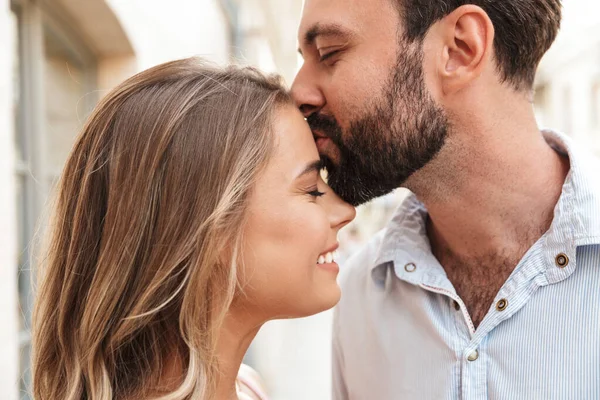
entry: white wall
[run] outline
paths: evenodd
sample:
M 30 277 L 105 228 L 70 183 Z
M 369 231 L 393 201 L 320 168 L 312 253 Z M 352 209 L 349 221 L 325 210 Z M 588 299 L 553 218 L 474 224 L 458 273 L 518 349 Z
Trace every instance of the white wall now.
M 219 63 L 225 63 L 229 61 L 229 51 L 230 41 L 227 20 L 218 0 L 126 0 L 106 0 L 121 22 L 131 41 L 135 51 L 139 71 L 157 64 L 179 58 L 198 55 Z
M 331 322 L 332 311 L 328 311 L 317 315 L 302 319 L 281 320 L 268 322 L 261 330 L 254 343 L 252 349 L 255 367 L 260 373 L 266 383 L 271 400 L 325 400 L 330 399 L 331 387 L 331 342 L 332 329 Z
M 15 42 L 13 22 L 11 16 L 9 0 L 0 0 L 0 67 L 0 356 L 0 383 L 1 399 L 6 400 L 16 400 L 18 396 L 17 382 L 18 376 L 17 295 L 17 273 L 15 269 L 16 251 L 17 242 L 16 238 L 17 232 L 15 215 L 16 201 L 14 174 L 14 150 L 12 102 L 13 88 L 13 46 L 9 45 Z
M 289 86 L 298 70 L 297 41 L 297 30 L 301 14 L 302 0 L 245 0 L 240 2 L 241 12 L 240 21 L 240 30 L 243 37 L 243 44 L 242 55 L 249 62 L 269 72 L 276 72 L 282 75 Z

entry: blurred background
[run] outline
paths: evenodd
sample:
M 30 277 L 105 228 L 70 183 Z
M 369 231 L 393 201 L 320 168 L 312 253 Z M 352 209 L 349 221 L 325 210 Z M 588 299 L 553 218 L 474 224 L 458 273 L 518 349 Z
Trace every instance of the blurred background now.
M 87 114 L 107 90 L 134 73 L 165 61 L 197 54 L 220 64 L 235 61 L 254 65 L 268 72 L 280 72 L 290 84 L 301 62 L 296 52 L 296 32 L 302 5 L 302 0 L 18 0 L 0 0 L 0 400 L 28 399 L 30 334 L 29 325 L 32 302 L 30 255 L 32 239 L 36 234 L 46 202 L 74 139 Z M 540 124 L 568 133 L 600 157 L 600 5 L 594 0 L 567 0 L 564 5 L 563 28 L 556 43 L 542 62 L 536 84 L 535 105 Z M 273 400 L 330 399 L 330 357 L 331 311 L 310 318 L 269 323 L 260 331 L 245 360 L 263 375 Z M 357 220 L 341 234 L 342 252 L 344 258 L 356 250 L 387 221 L 404 192 L 398 191 L 359 209 Z

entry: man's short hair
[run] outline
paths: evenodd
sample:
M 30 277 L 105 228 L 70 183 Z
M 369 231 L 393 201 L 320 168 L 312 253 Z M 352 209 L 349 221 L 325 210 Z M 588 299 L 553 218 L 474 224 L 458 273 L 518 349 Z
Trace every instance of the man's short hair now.
M 542 57 L 553 43 L 560 27 L 561 17 L 561 0 L 403 0 L 393 0 L 398 8 L 404 24 L 404 38 L 410 42 L 423 39 L 431 26 L 461 6 L 468 4 L 479 6 L 486 12 L 494 25 L 495 33 L 494 46 L 495 56 L 502 81 L 510 84 L 519 90 L 523 89 L 528 90 L 532 88 L 537 67 Z

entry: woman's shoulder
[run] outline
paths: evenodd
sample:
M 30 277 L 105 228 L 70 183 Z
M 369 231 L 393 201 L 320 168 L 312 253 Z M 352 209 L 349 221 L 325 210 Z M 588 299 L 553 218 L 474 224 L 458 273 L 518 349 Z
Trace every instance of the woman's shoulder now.
M 266 393 L 265 386 L 259 374 L 252 368 L 242 363 L 239 370 L 237 379 L 238 397 L 241 400 L 268 400 Z

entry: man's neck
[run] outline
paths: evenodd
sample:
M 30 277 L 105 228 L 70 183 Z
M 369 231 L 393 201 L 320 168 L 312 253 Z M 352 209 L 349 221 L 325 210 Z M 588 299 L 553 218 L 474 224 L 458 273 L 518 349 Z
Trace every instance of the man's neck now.
M 470 131 L 463 130 L 461 135 L 450 135 L 448 142 L 435 160 L 412 177 L 408 186 L 427 207 L 433 228 L 427 233 L 433 236 L 431 242 L 447 248 L 437 250 L 448 251 L 458 256 L 484 256 L 494 251 L 518 252 L 526 242 L 534 241 L 549 228 L 553 215 L 553 210 L 560 196 L 565 178 L 569 169 L 569 160 L 560 156 L 546 143 L 532 119 L 520 125 L 524 127 L 518 130 L 513 122 L 501 127 L 474 126 Z

